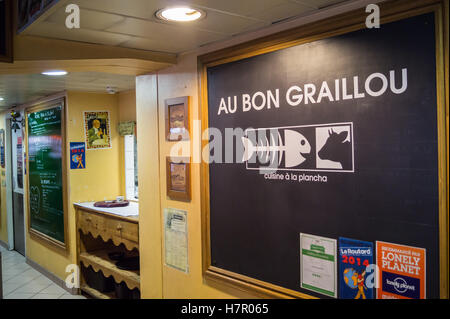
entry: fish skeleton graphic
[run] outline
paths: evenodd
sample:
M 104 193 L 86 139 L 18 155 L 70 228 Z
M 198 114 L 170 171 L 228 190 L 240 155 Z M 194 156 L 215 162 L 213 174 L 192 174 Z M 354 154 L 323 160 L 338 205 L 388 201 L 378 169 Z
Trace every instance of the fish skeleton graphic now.
M 291 130 L 284 130 L 284 145 L 280 133 L 277 129 L 278 138 L 274 138 L 274 134 L 270 134 L 271 143 L 270 144 L 266 136 L 255 145 L 248 137 L 241 137 L 244 147 L 243 162 L 247 162 L 256 153 L 258 154 L 258 158 L 262 162 L 268 162 L 270 156 L 270 164 L 273 165 L 278 155 L 278 166 L 280 165 L 284 154 L 285 158 L 285 167 L 289 168 L 297 166 L 303 163 L 307 159 L 301 154 L 310 154 L 311 150 L 311 146 L 307 139 L 299 132 Z

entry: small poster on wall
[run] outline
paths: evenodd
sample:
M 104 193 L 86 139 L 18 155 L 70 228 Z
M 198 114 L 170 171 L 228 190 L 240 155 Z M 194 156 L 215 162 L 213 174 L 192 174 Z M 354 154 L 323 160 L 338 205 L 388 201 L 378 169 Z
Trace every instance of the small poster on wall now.
M 0 129 L 0 162 L 1 168 L 5 168 L 5 131 L 4 129 Z
M 70 145 L 70 168 L 73 169 L 84 169 L 86 168 L 85 143 L 83 142 L 71 142 Z
M 301 267 L 300 272 L 301 284 L 301 288 L 313 291 L 327 296 L 337 298 L 337 273 L 336 250 L 336 240 L 302 233 L 300 233 L 300 263 Z
M 375 273 L 375 269 L 372 270 L 369 266 L 373 264 L 374 251 L 373 250 L 373 243 L 369 242 L 339 237 L 339 244 L 340 266 L 340 299 L 374 299 Z
M 86 111 L 84 113 L 85 135 L 87 150 L 104 149 L 111 148 L 110 123 L 109 111 Z
M 164 209 L 164 221 L 165 229 L 164 233 L 165 243 L 164 241 L 165 249 L 165 263 L 166 265 L 187 273 L 188 271 L 188 253 L 187 230 L 187 215 L 186 211 L 179 210 L 168 208 Z
M 426 299 L 426 249 L 378 241 L 376 242 L 377 260 L 377 265 L 380 271 L 377 298 L 380 299 Z

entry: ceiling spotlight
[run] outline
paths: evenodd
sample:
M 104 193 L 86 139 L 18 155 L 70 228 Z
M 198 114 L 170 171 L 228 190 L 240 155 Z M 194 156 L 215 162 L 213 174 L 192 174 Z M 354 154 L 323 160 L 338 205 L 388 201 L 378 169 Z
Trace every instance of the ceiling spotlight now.
M 115 94 L 117 93 L 117 89 L 116 87 L 108 86 L 107 86 L 106 90 L 108 94 Z
M 156 12 L 156 16 L 160 19 L 168 21 L 187 22 L 197 20 L 206 16 L 204 11 L 187 7 L 172 7 L 168 8 L 162 9 Z
M 0 101 L 4 101 L 4 98 L 2 97 L 0 97 Z
M 42 75 L 53 76 L 62 76 L 68 74 L 68 72 L 63 70 L 49 70 L 51 71 L 46 71 L 41 73 Z

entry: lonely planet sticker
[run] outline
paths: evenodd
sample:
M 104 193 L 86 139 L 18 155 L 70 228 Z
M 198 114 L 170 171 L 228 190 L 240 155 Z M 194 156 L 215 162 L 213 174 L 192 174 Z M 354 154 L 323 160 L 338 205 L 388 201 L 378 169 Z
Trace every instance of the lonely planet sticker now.
M 426 249 L 376 241 L 377 255 L 377 265 L 380 271 L 379 280 L 379 284 L 377 296 L 378 299 L 426 299 Z

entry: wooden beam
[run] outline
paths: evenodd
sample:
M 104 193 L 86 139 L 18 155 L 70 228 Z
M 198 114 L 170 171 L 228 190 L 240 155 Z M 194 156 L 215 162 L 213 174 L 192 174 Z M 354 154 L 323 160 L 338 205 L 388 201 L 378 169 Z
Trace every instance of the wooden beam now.
M 140 75 L 152 73 L 172 65 L 172 63 L 156 62 L 144 60 L 132 59 L 81 59 L 79 60 L 52 60 L 30 61 L 16 61 L 12 64 L 0 63 L 0 74 L 37 74 L 47 70 L 63 69 L 69 72 L 98 72 L 114 74 L 129 75 Z
M 103 72 L 116 74 L 139 75 L 152 73 L 172 65 L 176 63 L 177 59 L 175 54 L 141 50 L 111 46 L 85 43 L 72 41 L 52 39 L 32 36 L 16 36 L 14 40 L 14 63 L 10 64 L 0 63 L 0 74 L 20 74 L 39 73 L 45 70 L 52 69 L 64 69 L 70 72 Z
M 112 46 L 64 40 L 55 39 L 33 36 L 16 36 L 14 40 L 14 58 L 18 61 L 43 60 L 58 60 L 81 59 L 116 59 L 120 58 L 137 59 L 174 64 L 176 63 L 176 54 L 167 53 L 134 49 Z

